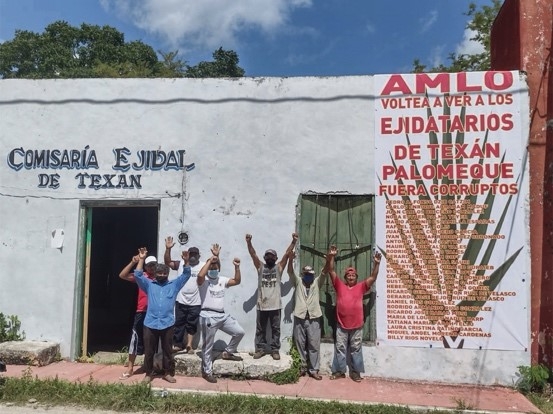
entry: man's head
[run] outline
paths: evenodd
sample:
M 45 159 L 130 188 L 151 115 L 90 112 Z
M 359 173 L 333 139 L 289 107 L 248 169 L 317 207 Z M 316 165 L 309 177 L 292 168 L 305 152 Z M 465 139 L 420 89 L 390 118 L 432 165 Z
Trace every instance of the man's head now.
M 167 281 L 169 274 L 169 270 L 170 270 L 169 266 L 168 266 L 164 264 L 157 264 L 155 268 L 155 278 L 157 282 L 162 283 L 166 281 Z
M 220 263 L 218 259 L 211 259 L 210 265 L 208 271 L 207 276 L 209 280 L 213 281 L 217 280 L 217 279 L 219 275 Z
M 310 266 L 304 266 L 302 270 L 302 275 L 301 275 L 304 285 L 309 286 L 310 286 L 314 279 L 315 273 L 314 269 Z
M 263 257 L 264 257 L 265 262 L 268 267 L 272 267 L 275 265 L 276 261 L 278 258 L 276 251 L 272 249 L 268 249 L 265 253 Z
M 190 266 L 195 266 L 199 263 L 200 255 L 199 249 L 196 247 L 191 247 L 188 249 L 189 257 L 189 262 Z
M 154 256 L 147 256 L 144 262 L 144 268 L 145 272 L 149 274 L 151 276 L 155 276 L 156 267 L 157 263 L 157 258 Z
M 347 286 L 353 286 L 357 283 L 358 275 L 356 269 L 353 267 L 347 267 L 345 271 L 344 276 L 345 282 Z

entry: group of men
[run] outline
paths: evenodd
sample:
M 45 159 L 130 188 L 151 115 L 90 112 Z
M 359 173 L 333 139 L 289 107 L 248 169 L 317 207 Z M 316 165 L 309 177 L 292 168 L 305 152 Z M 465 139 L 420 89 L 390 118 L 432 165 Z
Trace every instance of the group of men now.
M 222 354 L 222 359 L 238 361 L 243 359 L 234 353 L 245 332 L 234 317 L 225 312 L 224 305 L 225 290 L 241 283 L 240 259 L 234 257 L 234 278 L 220 276 L 220 245 L 214 244 L 211 249 L 212 255 L 205 262 L 201 262 L 199 248 L 192 247 L 182 252 L 180 260 L 171 260 L 171 250 L 175 244 L 171 236 L 165 239 L 164 264 L 159 264 L 154 256 L 148 256 L 144 247 L 119 274 L 122 279 L 137 283 L 139 288 L 137 309 L 130 342 L 128 367 L 121 379 L 132 376 L 136 355 L 144 354 L 145 382 L 151 381 L 154 371 L 153 357 L 160 342 L 162 356 L 162 378 L 169 382 L 175 382 L 174 352 L 194 353 L 194 339 L 199 326 L 202 337 L 202 376 L 209 382 L 218 382 L 213 374 L 213 348 L 216 332 L 220 330 L 230 335 L 231 339 Z M 252 235 L 246 234 L 247 248 L 258 274 L 257 311 L 254 360 L 269 354 L 275 360 L 280 359 L 281 289 L 282 274 L 286 268 L 294 289 L 294 341 L 301 359 L 301 373 L 320 381 L 319 367 L 320 341 L 321 335 L 320 320 L 322 313 L 319 302 L 319 290 L 328 274 L 337 293 L 337 323 L 335 349 L 331 379 L 345 378 L 347 353 L 351 355 L 350 377 L 355 381 L 360 381 L 363 364 L 361 343 L 363 322 L 363 296 L 376 280 L 381 254 L 375 253 L 372 276 L 357 284 L 357 272 L 352 266 L 346 269 L 344 282 L 335 274 L 334 263 L 337 250 L 335 246 L 330 247 L 323 270 L 316 276 L 312 266 L 303 266 L 301 275 L 297 276 L 294 271 L 295 247 L 299 236 L 294 233 L 290 244 L 279 262 L 275 249 L 266 250 L 262 261 L 258 256 L 252 244 Z M 176 270 L 179 276 L 171 281 L 168 277 L 170 269 Z M 265 333 L 269 330 L 271 334 L 269 342 Z

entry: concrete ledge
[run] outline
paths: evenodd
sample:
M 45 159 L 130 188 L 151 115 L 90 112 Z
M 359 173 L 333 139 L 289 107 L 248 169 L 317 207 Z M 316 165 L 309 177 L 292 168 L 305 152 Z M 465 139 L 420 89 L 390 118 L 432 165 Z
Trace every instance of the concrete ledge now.
M 6 364 L 17 365 L 22 365 L 43 366 L 48 365 L 58 359 L 60 355 L 60 347 L 59 343 L 34 341 L 12 341 L 8 342 L 0 343 L 0 360 L 4 361 Z
M 214 352 L 213 373 L 219 376 L 244 376 L 248 378 L 255 379 L 262 378 L 269 375 L 285 371 L 292 366 L 292 360 L 290 355 L 285 355 L 281 354 L 281 360 L 274 360 L 269 354 L 255 361 L 252 356 L 247 353 L 235 353 L 243 358 L 243 361 L 229 361 L 220 359 L 221 353 Z M 193 354 L 179 353 L 175 354 L 176 375 L 197 376 L 202 376 L 201 363 L 201 352 L 197 351 Z

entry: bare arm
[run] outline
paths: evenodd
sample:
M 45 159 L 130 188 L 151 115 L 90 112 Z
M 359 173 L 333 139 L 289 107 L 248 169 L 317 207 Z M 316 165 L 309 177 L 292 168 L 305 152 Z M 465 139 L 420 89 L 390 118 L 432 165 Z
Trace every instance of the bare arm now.
M 296 256 L 295 251 L 291 250 L 293 251 L 288 255 L 288 259 L 287 272 L 289 276 L 290 280 L 294 286 L 296 285 L 296 281 L 294 269 L 294 260 Z
M 199 272 L 197 276 L 197 284 L 200 286 L 204 283 L 207 273 L 211 265 L 212 260 L 217 259 L 215 258 L 217 257 L 213 256 L 209 258 Z
M 252 235 L 250 234 L 246 234 L 246 239 L 248 251 L 252 259 L 254 265 L 256 269 L 260 268 L 262 264 L 261 260 L 259 259 L 253 246 L 251 241 L 252 239 Z
M 289 257 L 291 253 L 295 248 L 296 243 L 299 237 L 297 233 L 293 233 L 292 236 L 292 240 L 285 253 L 280 261 L 278 265 L 279 273 L 282 273 L 285 267 Z
M 134 274 L 131 271 L 134 266 L 138 263 L 139 259 L 138 254 L 131 259 L 131 260 L 123 269 L 118 276 L 122 279 L 131 282 L 135 282 Z
M 177 270 L 181 262 L 177 261 L 173 261 L 171 258 L 171 250 L 174 245 L 173 237 L 169 236 L 165 239 L 165 246 L 166 246 L 164 254 L 164 263 L 169 266 L 172 270 Z
M 337 275 L 335 271 L 335 256 L 336 256 L 338 252 L 336 246 L 332 245 L 327 253 L 325 266 L 323 270 L 323 273 L 327 272 L 330 276 L 333 284 L 334 282 L 337 277 Z
M 240 258 L 234 258 L 233 263 L 235 267 L 235 274 L 233 279 L 229 279 L 227 283 L 227 287 L 230 287 L 238 285 L 241 283 Z
M 365 283 L 367 287 L 368 291 L 376 280 L 378 275 L 380 262 L 381 260 L 381 254 L 380 252 L 376 252 L 373 259 L 374 263 L 372 272 L 370 276 L 370 277 L 365 280 Z
M 142 289 L 145 293 L 148 293 L 150 283 L 149 279 L 145 278 L 143 274 L 143 268 L 145 259 L 147 255 L 147 249 L 143 247 L 144 248 L 139 248 L 138 261 L 134 273 L 135 280 L 141 290 Z

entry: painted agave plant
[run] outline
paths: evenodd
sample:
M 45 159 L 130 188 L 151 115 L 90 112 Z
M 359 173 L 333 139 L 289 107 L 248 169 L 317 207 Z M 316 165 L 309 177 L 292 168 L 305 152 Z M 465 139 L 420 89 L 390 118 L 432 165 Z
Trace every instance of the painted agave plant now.
M 423 179 L 415 181 L 417 188 L 424 186 L 426 195 L 418 195 L 418 201 L 410 196 L 404 196 L 401 203 L 388 203 L 389 198 L 386 194 L 388 226 L 395 227 L 395 233 L 399 235 L 399 244 L 407 254 L 400 260 L 379 247 L 387 262 L 387 266 L 400 280 L 431 324 L 440 332 L 445 346 L 449 347 L 446 337 L 457 338 L 465 326 L 471 326 L 523 248 L 517 250 L 499 266 L 488 266 L 497 242 L 497 238 L 471 238 L 471 234 L 489 234 L 500 236 L 513 195 L 509 196 L 497 221 L 494 208 L 495 196 L 490 191 L 485 197 L 486 208 L 470 210 L 477 202 L 477 195 L 431 195 Z M 429 136 L 429 144 L 452 144 L 452 134 L 448 132 L 442 133 L 441 140 L 433 131 Z M 433 166 L 463 163 L 463 158 L 441 160 L 437 157 L 431 160 Z M 461 180 L 455 181 L 446 177 L 442 179 L 434 178 L 434 185 L 461 184 Z M 455 144 L 465 144 L 465 134 L 459 131 L 455 136 Z M 410 161 L 418 175 L 419 168 L 415 160 Z M 444 115 L 450 115 L 450 107 L 444 106 Z M 460 112 L 461 119 L 465 120 L 465 107 Z M 480 184 L 480 179 L 473 179 L 471 185 Z M 418 232 L 415 243 L 412 237 L 412 231 Z M 477 161 L 481 165 L 487 160 L 482 157 Z M 407 145 L 411 145 L 410 136 L 406 134 Z M 487 130 L 482 145 L 489 139 Z M 429 108 L 426 116 L 433 116 Z M 398 180 L 398 184 L 403 185 L 403 180 Z M 395 168 L 395 160 L 390 153 Z M 499 177 L 493 181 L 498 184 Z M 502 162 L 506 156 L 503 152 Z M 462 341 L 457 347 L 462 347 Z

